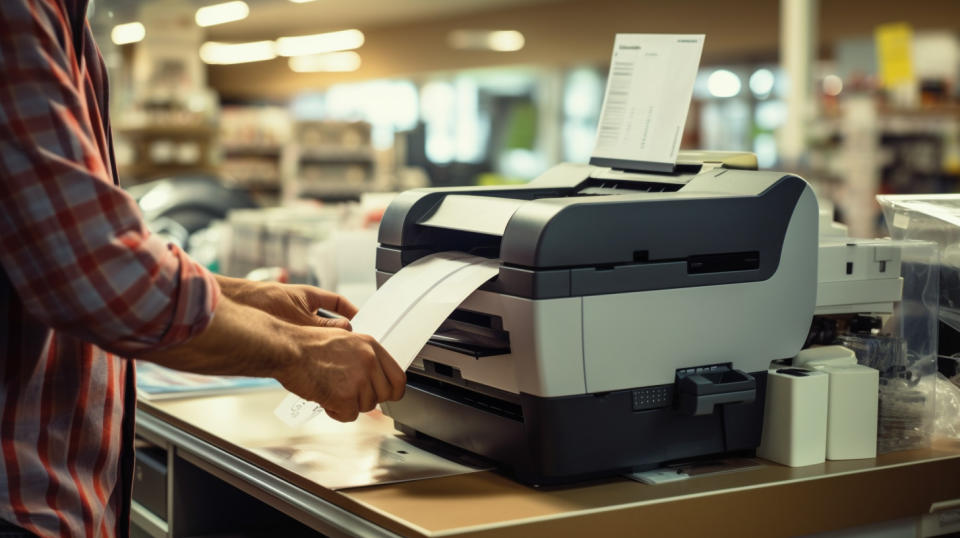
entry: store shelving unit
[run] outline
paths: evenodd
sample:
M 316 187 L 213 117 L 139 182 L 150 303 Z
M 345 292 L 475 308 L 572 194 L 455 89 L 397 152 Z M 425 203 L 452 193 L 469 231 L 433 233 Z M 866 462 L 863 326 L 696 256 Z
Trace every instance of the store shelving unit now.
M 289 151 L 291 120 L 285 108 L 277 106 L 229 106 L 222 109 L 220 123 L 220 171 L 225 178 L 236 186 L 248 190 L 255 198 L 268 205 L 276 203 L 280 198 L 283 182 L 285 154 Z
M 116 134 L 126 143 L 131 153 L 131 157 L 126 165 L 120 166 L 118 172 L 124 180 L 134 183 L 191 172 L 212 174 L 216 171 L 214 150 L 217 133 L 216 128 L 204 123 L 180 123 L 150 122 L 152 123 L 120 125 L 115 129 Z
M 283 195 L 285 199 L 309 198 L 325 200 L 358 199 L 361 193 L 373 190 L 376 173 L 375 153 L 371 144 L 371 126 L 364 122 L 317 121 L 301 121 L 294 125 L 293 142 L 285 156 Z
M 876 103 L 873 98 L 864 95 L 851 97 L 839 109 L 831 111 L 818 120 L 812 136 L 809 166 L 815 179 L 819 180 L 822 194 L 834 199 L 855 236 L 868 236 L 883 232 L 879 209 L 873 200 L 876 194 L 954 192 L 960 189 L 960 105 L 949 103 L 911 108 L 893 107 Z

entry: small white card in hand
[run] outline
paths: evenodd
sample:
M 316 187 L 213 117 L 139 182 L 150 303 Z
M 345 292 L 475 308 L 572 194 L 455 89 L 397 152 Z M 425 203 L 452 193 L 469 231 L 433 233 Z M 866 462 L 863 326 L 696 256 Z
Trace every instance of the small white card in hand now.
M 699 65 L 705 36 L 701 34 L 691 35 L 645 34 L 617 34 L 615 41 L 605 96 L 598 127 L 596 144 L 590 164 L 624 169 L 640 169 L 658 171 L 673 171 Z
M 498 273 L 500 261 L 453 252 L 446 252 L 432 255 L 416 261 L 395 274 L 367 301 L 351 322 L 354 332 L 373 336 L 405 371 L 435 331 L 466 297 Z M 322 412 L 321 406 L 289 393 L 273 413 L 290 427 L 305 423 Z
M 301 425 L 321 414 L 323 410 L 321 406 L 315 402 L 308 401 L 292 393 L 288 393 L 284 399 L 277 407 L 274 411 L 275 416 L 287 425 L 292 427 Z

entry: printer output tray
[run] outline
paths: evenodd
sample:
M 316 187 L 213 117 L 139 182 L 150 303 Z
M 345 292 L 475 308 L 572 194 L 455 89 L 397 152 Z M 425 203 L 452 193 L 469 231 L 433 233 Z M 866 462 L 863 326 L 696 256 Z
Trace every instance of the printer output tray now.
M 676 405 L 636 411 L 636 395 L 649 391 L 665 390 L 672 395 L 673 385 L 553 398 L 543 398 L 520 393 L 518 403 L 497 399 L 467 388 L 410 372 L 405 395 L 400 401 L 381 404 L 386 415 L 393 417 L 399 431 L 425 435 L 494 460 L 521 482 L 540 485 L 563 483 L 651 468 L 668 461 L 712 454 L 755 450 L 760 441 L 765 397 L 766 373 L 751 373 L 756 380 L 756 397 L 752 402 L 718 405 L 710 414 L 694 415 L 683 412 Z

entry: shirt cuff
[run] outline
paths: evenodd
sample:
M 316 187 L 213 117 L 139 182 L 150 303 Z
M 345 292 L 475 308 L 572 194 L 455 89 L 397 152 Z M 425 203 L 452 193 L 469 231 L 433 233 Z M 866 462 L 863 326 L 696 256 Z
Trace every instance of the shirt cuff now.
M 180 248 L 173 244 L 169 244 L 168 248 L 179 263 L 180 268 L 177 288 L 174 298 L 175 304 L 169 326 L 153 350 L 158 350 L 182 344 L 204 331 L 212 321 L 216 307 L 220 299 L 221 291 L 218 283 L 211 272 L 193 260 Z

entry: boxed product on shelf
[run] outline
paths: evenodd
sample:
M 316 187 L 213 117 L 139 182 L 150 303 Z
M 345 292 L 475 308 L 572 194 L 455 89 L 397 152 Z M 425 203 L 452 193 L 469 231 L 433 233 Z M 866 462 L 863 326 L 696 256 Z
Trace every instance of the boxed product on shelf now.
M 282 269 L 288 282 L 317 285 L 335 291 L 340 284 L 358 293 L 353 296 L 362 298 L 375 287 L 373 258 L 376 248 L 377 224 L 386 206 L 394 195 L 390 193 L 364 194 L 358 202 L 322 205 L 316 204 L 299 204 L 273 208 L 237 210 L 230 212 L 219 236 L 217 260 L 221 272 L 230 276 L 242 277 L 257 269 L 268 267 Z
M 371 127 L 369 123 L 361 122 L 326 121 L 302 121 L 295 124 L 291 150 L 285 158 L 287 163 L 285 177 L 284 198 L 288 200 L 299 198 L 334 199 L 358 199 L 362 193 L 374 190 L 376 174 L 376 155 L 371 144 Z
M 362 148 L 369 147 L 371 143 L 371 127 L 369 123 L 363 122 L 352 122 L 325 120 L 323 121 L 301 121 L 296 123 L 294 136 L 296 141 L 305 148 Z

